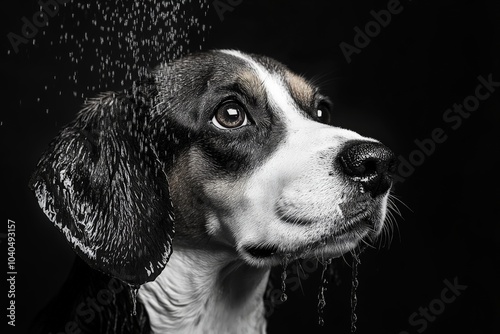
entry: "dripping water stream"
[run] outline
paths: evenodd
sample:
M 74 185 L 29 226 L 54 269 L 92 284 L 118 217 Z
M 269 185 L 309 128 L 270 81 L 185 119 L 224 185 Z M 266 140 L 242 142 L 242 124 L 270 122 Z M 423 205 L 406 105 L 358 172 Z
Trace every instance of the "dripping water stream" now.
M 136 316 L 137 314 L 137 298 L 140 287 L 139 285 L 130 285 L 130 290 L 132 305 L 132 315 Z
M 287 277 L 286 268 L 286 266 L 285 266 L 281 275 L 281 290 L 282 292 L 280 296 L 280 300 L 281 302 L 285 302 L 288 298 L 287 294 L 286 293 L 286 282 L 285 282 Z
M 320 286 L 318 294 L 318 303 L 317 307 L 318 319 L 318 324 L 321 326 L 325 325 L 324 324 L 324 319 L 323 317 L 324 309 L 326 305 L 325 292 L 327 288 L 329 282 L 329 278 L 325 275 L 329 266 L 333 260 L 329 259 L 325 261 L 321 261 L 322 267 Z
M 286 293 L 286 288 L 287 270 L 289 259 L 288 255 L 284 257 L 282 265 L 283 266 L 283 270 L 281 274 L 281 290 L 280 301 L 283 302 L 287 301 L 288 297 Z
M 357 299 L 357 289 L 359 284 L 358 277 L 358 265 L 360 264 L 360 260 L 359 256 L 365 248 L 359 248 L 359 253 L 353 252 L 352 255 L 352 272 L 351 295 L 350 299 L 351 305 L 351 326 L 350 333 L 352 334 L 356 333 L 357 329 L 357 318 L 356 309 L 358 300 Z

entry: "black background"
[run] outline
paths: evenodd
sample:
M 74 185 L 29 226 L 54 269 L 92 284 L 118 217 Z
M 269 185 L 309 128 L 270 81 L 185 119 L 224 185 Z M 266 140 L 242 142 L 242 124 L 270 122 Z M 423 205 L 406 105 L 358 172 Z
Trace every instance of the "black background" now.
M 353 45 L 356 26 L 362 28 L 373 19 L 369 11 L 386 9 L 388 1 L 260 1 L 243 0 L 220 18 L 212 6 L 203 20 L 212 27 L 203 44 L 203 49 L 230 48 L 271 56 L 285 63 L 293 70 L 315 80 L 334 101 L 338 125 L 378 139 L 394 150 L 398 156 L 408 159 L 418 149 L 414 141 L 428 139 L 435 128 L 442 128 L 447 138 L 403 181 L 396 185 L 394 193 L 404 204 L 396 202 L 400 210 L 391 245 L 369 250 L 361 256 L 358 298 L 358 333 L 453 333 L 494 333 L 499 331 L 500 293 L 498 269 L 500 236 L 498 213 L 498 137 L 500 94 L 495 92 L 455 130 L 442 120 L 445 111 L 474 93 L 480 75 L 500 82 L 500 3 L 496 1 L 401 1 L 402 10 L 348 64 L 339 46 L 342 41 Z M 71 14 L 71 5 L 67 5 L 37 39 L 37 43 L 23 46 L 21 52 L 6 54 L 11 47 L 6 36 L 9 31 L 20 31 L 21 17 L 37 12 L 36 0 L 2 3 L 1 105 L 0 130 L 2 149 L 2 234 L 8 218 L 16 221 L 17 311 L 16 333 L 25 333 L 27 325 L 36 313 L 57 291 L 69 269 L 74 254 L 63 238 L 44 216 L 27 186 L 30 174 L 42 152 L 61 127 L 73 118 L 82 102 L 81 94 L 92 96 L 85 88 L 97 79 L 81 70 L 77 84 L 68 79 L 77 65 L 57 59 L 58 55 L 67 54 L 68 50 L 49 43 L 65 32 L 57 29 L 59 20 L 76 20 Z M 269 334 L 302 330 L 315 333 L 349 333 L 350 257 L 345 260 L 336 261 L 338 280 L 328 286 L 324 328 L 317 325 L 316 299 L 319 283 L 319 272 L 302 281 L 303 290 L 290 291 L 288 301 L 274 308 L 268 326 Z M 437 304 L 445 285 L 444 279 L 468 287 L 425 327 L 409 323 L 409 317 L 421 307 Z M 82 68 L 96 59 L 82 55 Z M 194 45 L 202 40 L 199 36 L 191 38 Z M 115 89 L 122 88 L 116 84 L 108 87 Z M 82 31 L 86 25 L 73 28 Z M 6 296 L 6 288 L 0 294 Z

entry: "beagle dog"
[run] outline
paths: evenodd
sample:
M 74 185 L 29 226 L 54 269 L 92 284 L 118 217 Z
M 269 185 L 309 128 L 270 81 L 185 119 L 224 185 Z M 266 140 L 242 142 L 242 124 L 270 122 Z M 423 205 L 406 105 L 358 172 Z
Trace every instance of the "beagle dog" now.
M 358 244 L 371 241 L 382 231 L 396 161 L 392 152 L 378 141 L 335 126 L 332 103 L 312 84 L 273 59 L 232 50 L 219 50 L 194 54 L 158 67 L 127 92 L 107 93 L 88 101 L 75 120 L 61 131 L 39 162 L 30 184 L 41 207 L 86 265 L 73 273 L 80 281 L 77 288 L 66 288 L 67 304 L 59 304 L 57 323 L 50 330 L 68 332 L 68 327 L 87 333 L 264 333 L 266 328 L 263 299 L 270 268 L 300 258 L 333 259 L 356 248 Z M 140 285 L 137 304 L 131 297 Z

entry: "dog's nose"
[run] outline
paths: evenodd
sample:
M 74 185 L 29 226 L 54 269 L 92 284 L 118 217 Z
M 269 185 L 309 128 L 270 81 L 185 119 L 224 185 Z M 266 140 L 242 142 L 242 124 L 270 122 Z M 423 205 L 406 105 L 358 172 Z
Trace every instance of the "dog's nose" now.
M 348 142 L 339 155 L 338 160 L 343 172 L 352 180 L 361 184 L 364 191 L 369 192 L 373 198 L 384 193 L 388 190 L 392 182 L 392 176 L 396 168 L 396 160 L 393 152 L 381 143 L 362 141 Z

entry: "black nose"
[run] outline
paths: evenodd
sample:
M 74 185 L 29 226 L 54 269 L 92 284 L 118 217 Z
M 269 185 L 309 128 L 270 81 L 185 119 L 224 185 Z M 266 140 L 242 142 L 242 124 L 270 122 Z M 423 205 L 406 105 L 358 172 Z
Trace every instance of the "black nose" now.
M 360 141 L 354 141 L 347 143 L 338 157 L 339 162 L 343 172 L 352 180 L 361 184 L 363 190 L 369 192 L 373 198 L 384 193 L 388 190 L 392 182 L 392 176 L 396 168 L 396 160 L 392 151 L 382 144 L 374 142 Z

